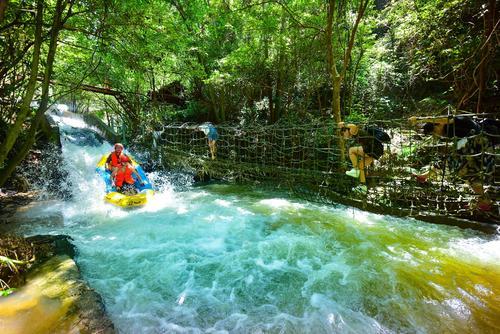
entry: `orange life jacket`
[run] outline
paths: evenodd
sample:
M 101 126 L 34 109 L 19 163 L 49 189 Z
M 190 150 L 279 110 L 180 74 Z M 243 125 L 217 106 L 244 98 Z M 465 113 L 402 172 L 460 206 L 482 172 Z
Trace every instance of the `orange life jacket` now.
M 119 156 L 119 155 L 115 154 L 117 153 L 113 151 L 108 157 L 107 160 L 107 164 L 108 162 L 111 166 L 112 167 L 119 167 L 121 166 L 121 162 Z
M 135 182 L 134 178 L 132 177 L 132 173 L 134 169 L 132 166 L 128 165 L 124 166 L 126 167 L 120 168 L 119 168 L 115 177 L 115 184 L 118 188 L 122 186 L 124 182 L 130 184 L 134 184 Z

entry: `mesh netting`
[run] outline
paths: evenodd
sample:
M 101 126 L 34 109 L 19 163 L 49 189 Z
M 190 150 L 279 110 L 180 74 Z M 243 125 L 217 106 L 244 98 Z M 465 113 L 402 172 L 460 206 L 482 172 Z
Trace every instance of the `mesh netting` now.
M 499 222 L 498 188 L 500 177 L 498 173 L 500 151 L 498 134 L 482 131 L 466 138 L 425 136 L 406 120 L 390 120 L 392 121 L 369 122 L 391 135 L 390 143 L 384 143 L 384 154 L 366 169 L 368 191 L 360 193 L 352 190 L 360 182 L 356 179 L 345 175 L 345 170 L 350 168 L 349 158 L 341 159 L 341 143 L 337 127 L 330 120 L 320 124 L 249 126 L 217 125 L 218 134 L 216 159 L 212 161 L 205 133 L 199 130 L 198 124 L 170 124 L 150 134 L 157 158 L 167 165 L 185 168 L 216 178 L 237 181 L 257 181 L 286 189 L 305 199 L 329 203 L 338 202 L 352 204 L 378 212 L 419 216 L 463 217 L 490 222 Z M 356 141 L 346 140 L 344 153 L 351 147 L 358 145 Z M 362 128 L 367 124 L 357 124 Z

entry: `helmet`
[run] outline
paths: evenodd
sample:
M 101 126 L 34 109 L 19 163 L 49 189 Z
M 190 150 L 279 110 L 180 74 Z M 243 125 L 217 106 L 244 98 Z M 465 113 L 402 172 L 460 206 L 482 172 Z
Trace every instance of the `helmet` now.
M 126 155 L 122 154 L 120 156 L 120 162 L 129 162 L 130 160 Z
M 117 148 L 118 147 L 120 147 L 123 151 L 124 147 L 121 143 L 116 143 L 114 146 L 115 151 Z

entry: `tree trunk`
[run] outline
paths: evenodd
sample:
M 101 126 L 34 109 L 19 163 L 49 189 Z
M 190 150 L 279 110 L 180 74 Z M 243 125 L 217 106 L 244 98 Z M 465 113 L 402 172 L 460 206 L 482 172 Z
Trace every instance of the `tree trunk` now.
M 337 123 L 342 121 L 340 98 L 341 87 L 346 75 L 347 70 L 350 62 L 352 50 L 354 43 L 357 30 L 366 10 L 369 0 L 360 0 L 355 21 L 353 28 L 349 34 L 349 40 L 344 55 L 340 74 L 335 63 L 336 59 L 335 54 L 336 46 L 334 41 L 338 40 L 333 38 L 333 24 L 336 20 L 335 11 L 336 0 L 329 0 L 327 19 L 326 42 L 327 48 L 327 64 L 328 62 L 332 83 L 332 113 Z M 336 130 L 339 137 L 338 143 L 339 143 L 341 157 L 340 158 L 340 163 L 342 167 L 345 157 L 345 144 L 340 132 L 340 128 Z M 347 10 L 347 8 L 342 8 L 342 10 Z M 337 21 L 339 16 L 337 13 Z
M 280 52 L 279 58 L 278 69 L 276 86 L 275 101 L 275 107 L 274 114 L 273 123 L 277 122 L 280 118 L 281 116 L 282 102 L 283 70 L 284 56 L 282 52 Z
M 341 122 L 340 103 L 340 88 L 341 78 L 337 70 L 335 62 L 335 57 L 334 50 L 335 46 L 333 38 L 333 27 L 335 11 L 335 4 L 336 0 L 329 0 L 327 19 L 326 39 L 327 51 L 327 57 L 328 73 L 331 81 L 332 89 L 332 98 L 331 102 L 332 114 L 336 122 Z
M 338 123 L 342 121 L 341 108 L 340 98 L 341 88 L 341 81 L 342 83 L 341 76 L 340 76 L 335 70 L 332 76 L 332 90 L 333 94 L 332 99 L 332 109 L 335 120 Z
M 350 72 L 348 83 L 346 90 L 345 99 L 347 99 L 344 104 L 344 116 L 348 113 L 350 114 L 352 110 L 352 101 L 356 87 L 355 84 L 356 84 L 357 74 L 360 66 L 359 66 L 364 54 L 364 49 L 361 49 L 353 69 Z
M 331 80 L 332 88 L 332 97 L 331 104 L 332 114 L 335 120 L 336 134 L 337 138 L 337 144 L 340 150 L 339 163 L 339 168 L 342 169 L 345 161 L 345 143 L 339 128 L 337 126 L 338 123 L 342 121 L 340 110 L 340 90 L 341 78 L 336 67 L 334 53 L 333 26 L 335 11 L 335 4 L 336 0 L 329 0 L 327 16 L 327 27 L 325 35 L 326 36 L 327 56 L 328 73 Z
M 2 23 L 4 18 L 4 15 L 8 5 L 8 0 L 0 0 L 0 23 Z
M 227 96 L 225 91 L 221 86 L 220 92 L 220 96 L 217 102 L 215 103 L 218 103 L 219 115 L 219 122 L 225 122 L 226 120 L 226 105 L 227 107 L 226 96 Z
M 26 156 L 33 145 L 35 143 L 37 131 L 48 105 L 49 93 L 49 85 L 53 70 L 53 65 L 57 47 L 57 39 L 62 26 L 61 22 L 62 14 L 64 9 L 63 0 L 57 0 L 51 31 L 50 41 L 42 87 L 41 101 L 35 116 L 32 121 L 28 133 L 27 138 L 21 149 L 9 163 L 0 176 L 0 187 L 3 186 L 6 181 L 15 169 Z
M 476 113 L 481 113 L 482 109 L 483 101 L 483 97 L 485 93 L 488 78 L 487 77 L 487 67 L 489 60 L 491 51 L 490 51 L 494 38 L 489 37 L 493 31 L 496 22 L 495 18 L 496 14 L 496 0 L 489 0 L 488 12 L 484 16 L 484 38 L 485 44 L 482 49 L 480 62 L 478 70 L 479 74 L 478 83 L 477 81 L 478 89 L 478 96 L 476 108 Z
M 277 71 L 277 77 L 275 97 L 275 109 L 273 123 L 277 122 L 280 118 L 282 113 L 281 111 L 282 107 L 282 96 L 284 72 L 285 72 L 284 66 L 286 54 L 286 52 L 283 39 L 280 43 L 278 62 Z M 286 28 L 286 13 L 284 8 L 282 8 L 282 13 L 280 30 L 280 34 L 283 34 Z
M 209 100 L 209 103 L 211 107 L 211 111 L 214 119 L 216 123 L 218 123 L 222 120 L 219 114 L 219 110 L 217 105 L 217 101 L 216 97 L 215 90 L 212 86 L 213 85 L 207 85 L 206 88 Z
M 20 108 L 20 110 L 13 125 L 8 129 L 6 137 L 0 147 L 0 169 L 4 163 L 8 155 L 19 135 L 23 124 L 28 114 L 31 109 L 30 105 L 32 101 L 35 92 L 40 58 L 40 50 L 42 42 L 43 9 L 44 0 L 37 0 L 37 6 L 34 48 L 33 53 L 30 76 L 27 86 Z
M 266 78 L 267 76 L 266 85 L 266 94 L 268 98 L 269 106 L 269 119 L 270 123 L 273 123 L 275 118 L 274 104 L 273 93 L 273 80 L 272 73 L 267 72 Z

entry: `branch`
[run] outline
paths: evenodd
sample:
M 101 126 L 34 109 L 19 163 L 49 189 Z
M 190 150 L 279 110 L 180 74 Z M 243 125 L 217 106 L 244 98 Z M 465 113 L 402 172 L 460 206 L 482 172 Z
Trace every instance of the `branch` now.
M 12 63 L 6 65 L 0 72 L 0 78 L 4 77 L 10 69 L 11 69 L 16 65 L 22 60 L 29 49 L 34 45 L 34 41 L 28 43 L 27 44 L 24 48 L 16 59 L 14 59 Z
M 476 54 L 479 50 L 480 51 L 486 47 L 491 37 L 497 33 L 497 29 L 500 23 L 500 19 L 499 19 L 494 26 L 493 30 L 491 32 L 488 36 L 483 44 L 475 49 L 473 53 L 467 58 L 462 62 L 463 66 L 466 66 L 467 63 L 472 60 L 472 59 Z M 457 66 L 449 72 L 437 78 L 443 80 L 447 78 L 447 77 L 455 72 L 461 68 Z
M 307 29 L 313 29 L 319 31 L 323 31 L 323 29 L 319 27 L 315 26 L 307 25 L 303 23 L 297 19 L 295 13 L 293 13 L 287 5 L 280 0 L 267 0 L 269 1 L 265 1 L 254 3 L 252 3 L 246 6 L 237 8 L 238 9 L 231 10 L 231 13 L 239 11 L 247 10 L 248 9 L 256 6 L 260 6 L 265 4 L 272 3 L 280 5 L 289 14 L 290 18 L 302 28 Z
M 234 10 L 231 10 L 231 12 L 241 11 L 257 6 L 264 5 L 264 4 L 276 2 L 276 0 L 267 0 L 269 1 L 264 1 L 256 3 L 252 3 L 246 6 L 238 8 Z
M 63 29 L 69 31 L 79 32 L 84 34 L 87 35 L 98 37 L 101 37 L 95 33 L 94 32 L 83 29 L 70 26 L 71 25 L 64 24 L 62 28 Z
M 93 49 L 83 46 L 82 46 L 72 43 L 67 42 L 63 40 L 58 40 L 58 43 L 70 46 L 74 48 L 76 48 L 85 50 L 89 51 L 93 51 Z
M 53 85 L 65 87 L 71 86 L 74 89 L 79 89 L 96 93 L 113 96 L 118 96 L 124 94 L 124 93 L 119 91 L 113 90 L 109 88 L 105 88 L 84 84 L 77 84 L 75 85 L 56 82 L 52 79 L 49 84 Z M 38 81 L 42 81 L 43 79 L 38 77 Z
M 324 31 L 324 29 L 319 27 L 308 25 L 306 25 L 301 22 L 297 19 L 296 18 L 294 13 L 290 10 L 286 4 L 280 2 L 282 1 L 278 0 L 275 2 L 284 8 L 287 13 L 289 14 L 291 19 L 295 22 L 301 27 L 305 29 L 313 29 L 319 31 Z
M 349 64 L 350 56 L 354 43 L 355 38 L 359 24 L 362 18 L 363 17 L 368 4 L 369 0 L 361 0 L 359 5 L 358 12 L 354 26 L 351 32 L 350 38 L 349 40 L 348 47 L 344 55 L 344 62 L 341 78 L 344 78 Z

